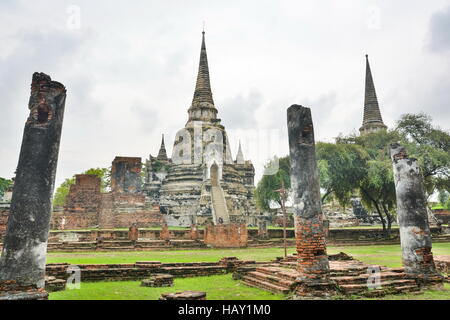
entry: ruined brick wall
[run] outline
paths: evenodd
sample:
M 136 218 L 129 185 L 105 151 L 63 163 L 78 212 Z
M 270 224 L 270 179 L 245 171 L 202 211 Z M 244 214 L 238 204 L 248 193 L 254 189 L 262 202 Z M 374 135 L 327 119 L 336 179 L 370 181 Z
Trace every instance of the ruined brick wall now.
M 208 225 L 205 231 L 204 240 L 205 244 L 210 245 L 214 247 L 221 247 L 225 248 L 236 247 L 247 247 L 248 236 L 247 229 L 245 224 L 224 224 L 222 225 Z
M 3 238 L 6 233 L 6 228 L 9 215 L 10 211 L 9 207 L 0 207 L 0 242 L 3 242 Z
M 164 223 L 161 230 L 160 235 L 160 239 L 163 240 L 170 240 L 170 231 L 169 231 L 167 223 Z
M 145 201 L 145 196 L 142 194 L 131 194 L 110 193 L 106 194 L 102 194 L 101 201 L 101 205 L 99 215 L 99 228 L 127 228 L 131 226 L 135 226 L 139 228 L 157 226 L 161 226 L 164 220 L 158 206 L 149 205 Z
M 161 226 L 163 219 L 158 206 L 153 206 L 146 203 L 145 199 L 145 195 L 138 193 L 123 193 L 117 192 L 105 193 L 101 193 L 101 179 L 94 175 L 76 175 L 76 182 L 70 189 L 63 212 L 54 212 L 52 216 L 51 227 L 58 230 L 72 230 L 92 228 L 128 228 L 131 226 L 141 227 Z
M 81 174 L 76 176 L 76 180 L 74 185 L 71 185 L 69 193 L 66 199 L 63 213 L 54 213 L 52 216 L 51 227 L 57 229 L 61 230 L 68 229 L 74 229 L 93 228 L 98 227 L 98 216 L 100 207 L 101 191 L 101 179 L 95 175 Z
M 141 173 L 142 165 L 141 158 L 137 157 L 115 157 L 112 163 L 111 174 L 111 186 L 112 192 L 125 193 L 141 193 L 142 183 Z

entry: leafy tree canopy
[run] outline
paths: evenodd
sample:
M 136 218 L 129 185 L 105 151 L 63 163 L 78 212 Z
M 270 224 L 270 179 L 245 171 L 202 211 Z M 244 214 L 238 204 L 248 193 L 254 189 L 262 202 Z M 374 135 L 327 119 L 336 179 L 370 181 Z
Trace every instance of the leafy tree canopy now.
M 13 182 L 12 180 L 0 177 L 0 197 L 3 197 L 4 193 L 12 186 Z
M 275 191 L 282 188 L 283 182 L 285 188 L 288 189 L 290 188 L 290 167 L 289 156 L 284 156 L 286 157 L 278 158 L 276 157 L 268 162 L 265 167 L 265 173 L 266 173 L 258 183 L 255 192 L 255 200 L 258 207 L 263 210 L 269 210 L 271 202 L 277 202 L 281 207 L 281 201 L 279 192 Z

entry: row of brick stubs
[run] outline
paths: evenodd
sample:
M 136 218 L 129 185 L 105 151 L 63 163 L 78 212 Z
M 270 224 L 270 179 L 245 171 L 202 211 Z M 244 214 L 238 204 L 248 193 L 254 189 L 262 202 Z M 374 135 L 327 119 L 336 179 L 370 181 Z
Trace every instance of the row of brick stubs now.
M 162 240 L 169 241 L 170 239 L 170 232 L 167 223 L 163 223 L 162 228 L 160 234 L 160 239 Z

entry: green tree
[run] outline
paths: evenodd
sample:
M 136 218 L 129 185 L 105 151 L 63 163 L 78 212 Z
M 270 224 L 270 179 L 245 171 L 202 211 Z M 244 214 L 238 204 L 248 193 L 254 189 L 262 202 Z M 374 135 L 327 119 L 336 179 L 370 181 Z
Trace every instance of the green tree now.
M 367 174 L 360 183 L 359 188 L 362 201 L 368 208 L 376 211 L 380 218 L 384 232 L 387 237 L 390 237 L 392 222 L 394 221 L 395 217 L 396 194 L 391 162 L 388 160 L 372 160 L 368 161 L 368 169 Z
M 328 143 L 318 142 L 316 145 L 316 155 L 318 163 L 318 168 L 321 188 L 325 190 L 322 196 L 323 203 L 332 193 L 342 206 L 347 205 L 353 192 L 367 173 L 366 165 L 369 156 L 365 150 L 360 146 L 354 144 L 336 143 Z
M 449 193 L 445 190 L 440 190 L 438 195 L 438 199 L 440 204 L 445 207 L 447 202 L 448 201 L 450 197 L 449 198 Z
M 450 135 L 448 132 L 432 125 L 432 119 L 426 114 L 421 113 L 419 114 L 404 114 L 397 123 L 396 130 L 402 136 L 402 141 L 410 156 L 417 158 L 423 175 L 426 189 L 428 197 L 436 191 L 450 191 Z
M 405 147 L 409 155 L 418 159 L 425 183 L 425 187 L 428 196 L 437 191 L 450 192 L 450 133 L 432 125 L 431 118 L 424 114 L 407 114 L 402 116 L 393 130 L 382 130 L 362 135 L 339 136 L 334 143 L 327 143 L 317 142 L 316 151 L 321 188 L 325 190 L 321 201 L 325 201 L 328 196 L 333 195 L 343 205 L 347 204 L 352 192 L 358 191 L 364 204 L 379 215 L 386 236 L 390 236 L 392 223 L 395 219 L 396 199 L 395 187 L 390 156 L 390 144 L 400 141 Z M 273 191 L 280 188 L 280 181 L 285 178 L 288 183 L 289 165 L 285 169 L 272 176 L 266 176 L 259 182 L 255 192 L 255 197 L 258 205 L 262 208 L 267 208 L 271 201 L 279 201 L 279 194 Z M 450 208 L 450 200 L 446 200 L 446 206 Z
M 75 184 L 75 177 L 73 177 L 65 180 L 56 190 L 53 201 L 53 206 L 56 207 L 63 207 L 65 203 L 66 198 L 69 193 L 71 185 Z
M 11 187 L 13 183 L 12 180 L 0 177 L 0 197 L 3 197 L 4 193 Z
M 283 182 L 285 188 L 288 189 L 290 188 L 290 163 L 289 158 L 290 157 L 286 156 L 281 158 L 274 157 L 274 159 L 270 160 L 265 166 L 265 173 L 266 173 L 258 183 L 254 193 L 257 206 L 262 210 L 270 210 L 270 202 L 276 202 L 281 206 L 280 194 L 276 191 L 282 188 Z M 275 173 L 271 172 L 275 168 L 278 170 Z
M 75 184 L 75 175 L 73 177 L 66 179 L 56 190 L 53 201 L 53 207 L 63 207 L 65 204 L 66 198 L 69 193 L 71 185 Z M 110 168 L 90 168 L 81 174 L 89 174 L 98 176 L 101 180 L 101 192 L 106 192 L 110 190 Z
M 390 158 L 390 145 L 395 142 L 400 141 L 402 137 L 398 131 L 394 130 L 382 130 L 372 133 L 363 135 L 356 137 L 354 141 L 368 152 L 370 159 L 367 165 L 368 169 L 368 173 L 359 185 L 359 189 L 362 201 L 368 208 L 375 211 L 378 215 L 381 221 L 385 235 L 390 238 L 392 224 L 395 219 L 396 195 L 392 169 L 392 164 Z

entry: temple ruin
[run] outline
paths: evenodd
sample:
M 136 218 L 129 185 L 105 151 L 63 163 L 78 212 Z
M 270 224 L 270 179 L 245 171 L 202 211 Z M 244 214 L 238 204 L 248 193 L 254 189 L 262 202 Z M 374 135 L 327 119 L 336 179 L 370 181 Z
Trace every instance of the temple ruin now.
M 181 226 L 200 225 L 209 222 L 216 224 L 241 223 L 256 225 L 255 214 L 256 210 L 253 199 L 254 185 L 254 168 L 251 161 L 245 160 L 240 145 L 236 160 L 233 160 L 229 141 L 225 128 L 217 116 L 218 110 L 214 103 L 211 88 L 205 41 L 205 34 L 203 31 L 199 66 L 197 80 L 193 100 L 188 112 L 188 120 L 185 126 L 176 135 L 171 159 L 167 157 L 163 138 L 158 156 L 154 157 L 150 155 L 145 164 L 145 181 L 143 190 L 148 196 L 151 203 L 159 205 L 168 225 Z
M 141 158 L 131 157 L 117 157 L 112 161 L 111 178 L 111 192 L 101 193 L 101 179 L 94 175 L 83 174 L 75 176 L 76 180 L 74 185 L 71 185 L 63 212 L 54 212 L 51 223 L 52 228 L 62 230 L 94 228 L 127 228 L 131 226 L 144 227 L 161 226 L 164 220 L 157 205 L 149 203 L 145 195 L 141 191 Z

